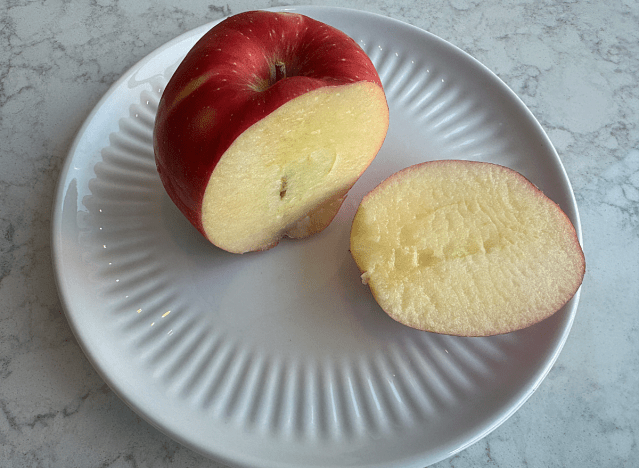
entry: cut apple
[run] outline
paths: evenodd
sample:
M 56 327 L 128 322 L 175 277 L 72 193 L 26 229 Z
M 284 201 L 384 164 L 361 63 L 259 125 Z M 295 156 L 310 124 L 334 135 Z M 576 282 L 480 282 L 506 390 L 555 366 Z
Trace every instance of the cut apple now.
M 215 245 L 230 252 L 240 253 L 271 248 L 284 236 L 300 238 L 315 234 L 329 225 L 339 209 L 348 191 L 374 159 L 385 138 L 389 122 L 388 107 L 381 81 L 370 59 L 355 41 L 339 30 L 300 14 L 251 11 L 230 17 L 212 28 L 189 52 L 169 82 L 160 101 L 154 131 L 154 152 L 159 175 L 168 195 L 193 225 Z
M 392 175 L 364 197 L 354 219 L 351 232 L 351 253 L 379 305 L 393 319 L 413 328 L 444 334 L 464 336 L 487 336 L 512 332 L 532 325 L 552 315 L 570 300 L 581 285 L 585 270 L 585 259 L 573 225 L 561 209 L 519 173 L 499 165 L 477 162 L 448 160 L 428 162 L 409 167 Z

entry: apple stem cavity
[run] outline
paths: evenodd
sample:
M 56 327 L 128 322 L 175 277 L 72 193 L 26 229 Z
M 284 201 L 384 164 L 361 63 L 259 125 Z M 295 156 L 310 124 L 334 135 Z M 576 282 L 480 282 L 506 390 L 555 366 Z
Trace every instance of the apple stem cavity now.
M 285 63 L 281 61 L 277 61 L 275 64 L 275 82 L 277 82 L 286 78 L 286 65 Z

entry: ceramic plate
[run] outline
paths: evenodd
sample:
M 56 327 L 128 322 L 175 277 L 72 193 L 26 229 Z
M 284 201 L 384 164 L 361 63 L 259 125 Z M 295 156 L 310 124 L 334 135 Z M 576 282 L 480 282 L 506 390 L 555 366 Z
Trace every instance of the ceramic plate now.
M 524 174 L 565 210 L 581 235 L 576 204 L 562 164 L 540 125 L 517 97 L 496 76 L 471 57 L 441 39 L 404 23 L 364 12 L 330 8 L 301 7 L 292 9 L 338 27 L 354 38 L 372 58 L 386 87 L 391 123 L 387 139 L 373 164 L 351 191 L 336 220 L 321 234 L 303 241 L 284 241 L 272 251 L 234 256 L 209 245 L 172 205 L 156 174 L 151 143 L 154 116 L 163 87 L 185 54 L 212 24 L 191 31 L 162 46 L 127 72 L 100 101 L 78 134 L 61 175 L 53 216 L 53 255 L 60 296 L 80 345 L 103 379 L 132 409 L 166 434 L 202 454 L 232 465 L 280 467 L 381 466 L 421 467 L 442 460 L 485 436 L 512 415 L 538 387 L 561 351 L 576 311 L 578 296 L 551 318 L 524 331 L 488 338 L 458 338 L 415 331 L 393 321 L 381 311 L 364 285 L 348 250 L 351 219 L 363 195 L 396 170 L 424 161 L 449 158 L 488 161 L 508 166 Z

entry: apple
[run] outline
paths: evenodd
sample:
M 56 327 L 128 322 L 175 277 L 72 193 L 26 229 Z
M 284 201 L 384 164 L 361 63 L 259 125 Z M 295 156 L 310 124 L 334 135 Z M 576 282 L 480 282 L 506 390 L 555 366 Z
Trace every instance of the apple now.
M 264 250 L 275 246 L 282 237 L 303 238 L 323 230 L 334 218 L 349 190 L 376 156 L 386 136 L 389 120 L 389 110 L 380 78 L 370 59 L 357 43 L 343 32 L 305 16 L 288 12 L 251 11 L 229 17 L 212 28 L 190 50 L 169 81 L 161 97 L 154 127 L 154 151 L 158 173 L 168 195 L 191 223 L 214 245 L 233 253 Z
M 573 225 L 563 211 L 522 175 L 506 167 L 480 162 L 447 160 L 428 162 L 409 167 L 390 176 L 364 197 L 353 220 L 350 242 L 351 253 L 374 297 L 384 311 L 395 320 L 413 328 L 443 334 L 463 336 L 487 336 L 511 332 L 534 324 L 552 315 L 571 299 L 581 285 L 585 271 L 585 259 Z

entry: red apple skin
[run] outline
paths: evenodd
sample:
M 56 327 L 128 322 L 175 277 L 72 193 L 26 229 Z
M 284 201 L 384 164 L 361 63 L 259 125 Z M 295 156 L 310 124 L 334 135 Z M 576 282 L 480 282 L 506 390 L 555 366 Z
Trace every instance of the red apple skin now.
M 323 87 L 347 85 L 362 81 L 372 82 L 382 87 L 377 71 L 367 55 L 355 41 L 339 30 L 300 14 L 281 12 L 251 11 L 227 18 L 204 35 L 189 52 L 168 83 L 159 104 L 154 131 L 154 151 L 159 176 L 169 196 L 191 223 L 205 236 L 201 218 L 201 204 L 208 181 L 219 160 L 235 139 L 251 126 L 287 102 L 305 93 Z M 280 79 L 281 69 L 276 64 L 284 64 L 286 79 Z

